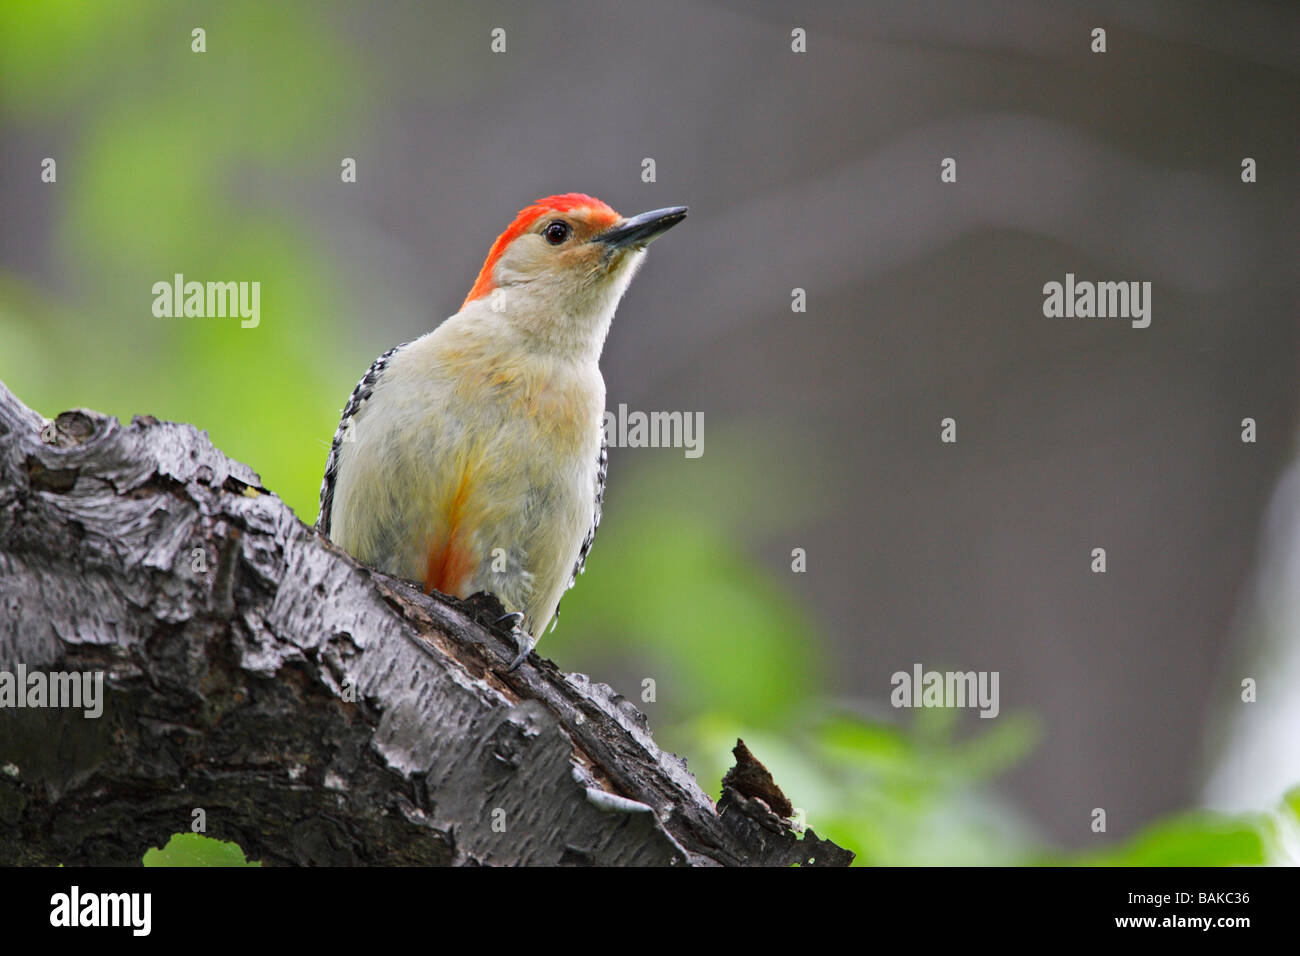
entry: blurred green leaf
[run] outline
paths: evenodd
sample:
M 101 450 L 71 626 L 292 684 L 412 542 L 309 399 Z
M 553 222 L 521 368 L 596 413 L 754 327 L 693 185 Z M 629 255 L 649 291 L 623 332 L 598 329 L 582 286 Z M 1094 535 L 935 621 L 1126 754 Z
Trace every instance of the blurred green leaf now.
M 143 865 L 152 867 L 177 866 L 225 866 L 229 867 L 260 866 L 260 863 L 247 861 L 241 849 L 236 844 L 219 841 L 199 834 L 185 833 L 172 836 L 164 848 L 152 848 L 144 854 Z

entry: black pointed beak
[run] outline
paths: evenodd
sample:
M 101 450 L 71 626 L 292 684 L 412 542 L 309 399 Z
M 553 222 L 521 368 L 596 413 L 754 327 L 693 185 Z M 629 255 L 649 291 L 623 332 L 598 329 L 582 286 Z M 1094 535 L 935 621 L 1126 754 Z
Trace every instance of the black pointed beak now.
M 610 249 L 628 247 L 644 247 L 664 232 L 687 217 L 688 206 L 676 206 L 646 212 L 628 219 L 595 237 L 593 241 L 605 243 Z

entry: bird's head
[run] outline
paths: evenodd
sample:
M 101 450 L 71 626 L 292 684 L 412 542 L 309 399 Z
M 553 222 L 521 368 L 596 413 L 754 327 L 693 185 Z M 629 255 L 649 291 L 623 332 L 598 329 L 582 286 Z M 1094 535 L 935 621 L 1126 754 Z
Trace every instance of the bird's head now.
M 687 206 L 667 207 L 625 219 L 599 199 L 577 192 L 544 198 L 520 211 L 508 228 L 495 241 L 462 309 L 477 301 L 505 317 L 526 336 L 540 336 L 561 343 L 594 345 L 600 349 L 618 302 L 640 264 L 650 242 L 686 217 Z

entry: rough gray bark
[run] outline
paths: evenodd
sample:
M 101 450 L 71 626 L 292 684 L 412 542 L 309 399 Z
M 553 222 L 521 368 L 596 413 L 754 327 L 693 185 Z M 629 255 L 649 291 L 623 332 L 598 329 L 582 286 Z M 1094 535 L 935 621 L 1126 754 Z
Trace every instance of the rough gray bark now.
M 103 715 L 89 720 L 80 709 L 0 707 L 0 864 L 138 864 L 145 850 L 190 827 L 192 811 L 204 809 L 208 835 L 237 842 L 251 858 L 278 864 L 603 864 L 722 865 L 846 864 L 853 855 L 807 831 L 801 839 L 756 793 L 727 787 L 717 809 L 676 757 L 656 748 L 641 713 L 609 687 L 532 660 L 511 675 L 503 671 L 513 648 L 505 634 L 483 624 L 501 614 L 493 598 L 459 602 L 432 596 L 359 565 L 304 525 L 247 467 L 226 457 L 191 426 L 138 417 L 129 425 L 89 411 L 71 411 L 48 424 L 0 385 L 0 672 L 104 672 Z

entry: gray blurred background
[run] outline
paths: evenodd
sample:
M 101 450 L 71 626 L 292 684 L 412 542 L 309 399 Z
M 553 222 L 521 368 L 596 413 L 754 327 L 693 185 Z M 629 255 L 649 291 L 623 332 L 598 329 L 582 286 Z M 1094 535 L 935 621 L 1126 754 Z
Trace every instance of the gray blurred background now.
M 1043 737 L 1003 788 L 1038 829 L 1066 847 L 1087 843 L 1090 809 L 1107 807 L 1112 836 L 1201 801 L 1224 807 L 1271 806 L 1299 778 L 1295 609 L 1277 608 L 1296 588 L 1297 492 L 1280 483 L 1296 452 L 1298 385 L 1296 119 L 1300 12 L 1293 3 L 793 3 L 667 1 L 658 3 L 314 4 L 267 16 L 281 39 L 255 43 L 220 29 L 224 12 L 206 4 L 111 32 L 114 66 L 74 60 L 95 82 L 163 93 L 188 61 L 152 53 L 191 21 L 209 23 L 207 69 L 243 91 L 234 113 L 290 131 L 273 162 L 211 119 L 206 143 L 250 155 L 219 173 L 234 230 L 242 210 L 274 210 L 313 241 L 332 283 L 277 360 L 319 391 L 275 393 L 274 372 L 247 367 L 213 345 L 204 363 L 161 365 L 134 336 L 16 320 L 15 300 L 33 294 L 93 305 L 111 326 L 124 265 L 77 268 L 85 251 L 62 240 L 65 213 L 30 183 L 39 156 L 73 155 L 101 118 L 94 93 L 30 87 L 7 103 L 0 135 L 1 262 L 8 280 L 9 359 L 0 343 L 0 377 L 47 415 L 77 404 L 187 418 L 256 467 L 311 522 L 318 470 L 277 476 L 276 454 L 320 458 L 339 406 L 373 355 L 421 333 L 458 307 L 495 235 L 526 202 L 557 191 L 588 191 L 626 214 L 686 202 L 691 218 L 656 246 L 620 309 L 603 357 L 610 406 L 704 412 L 704 457 L 688 461 L 676 450 L 614 449 L 605 518 L 611 528 L 647 494 L 671 510 L 677 487 L 632 480 L 651 458 L 719 497 L 737 460 L 761 475 L 735 532 L 744 551 L 792 595 L 828 641 L 825 694 L 889 721 L 890 674 L 913 666 L 1000 671 L 1002 711 L 1038 714 Z M 1152 282 L 1152 322 L 1044 318 L 1042 285 L 1070 272 L 1080 279 Z M 303 33 L 331 38 L 322 80 L 297 89 L 315 122 L 299 138 L 294 111 L 272 111 L 300 16 Z M 58 352 L 112 356 L 115 376 L 148 359 L 155 390 L 119 395 Z M 309 405 L 273 448 L 256 445 L 262 408 Z M 146 111 L 162 143 L 205 118 L 206 105 Z M 133 280 L 138 288 L 189 266 L 157 249 Z M 1241 677 L 1259 678 L 1261 703 L 1251 712 L 1237 702 Z M 634 686 L 640 669 L 611 661 L 597 677 Z M 174 230 L 216 238 L 228 226 L 199 218 Z M 562 653 L 563 622 L 549 651 L 565 669 L 596 669 Z M 341 189 L 338 158 L 358 159 L 358 183 Z M 807 548 L 808 573 L 790 573 L 793 547 Z M 957 420 L 957 444 L 939 442 L 942 418 Z M 943 158 L 957 159 L 957 183 L 939 182 Z M 1107 549 L 1107 574 L 1089 571 L 1095 547 Z M 1258 443 L 1240 441 L 1244 417 L 1258 421 Z M 1242 158 L 1258 162 L 1258 183 L 1241 182 Z M 1107 53 L 1090 52 L 1092 28 L 1105 28 Z M 790 311 L 793 288 L 807 290 L 807 313 Z M 794 27 L 807 29 L 807 53 L 791 52 Z M 494 27 L 506 29 L 506 53 L 488 49 Z M 65 163 L 59 181 L 77 190 L 78 167 Z M 656 160 L 656 182 L 640 178 L 645 157 Z M 205 421 L 223 409 L 238 426 Z M 160 145 L 157 165 L 181 162 Z

